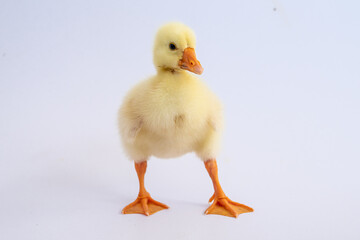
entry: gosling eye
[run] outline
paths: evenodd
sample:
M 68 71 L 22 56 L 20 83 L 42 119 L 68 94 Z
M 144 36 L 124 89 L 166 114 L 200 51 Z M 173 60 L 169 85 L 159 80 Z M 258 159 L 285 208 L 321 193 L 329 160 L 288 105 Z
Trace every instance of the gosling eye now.
M 176 45 L 174 43 L 170 43 L 169 46 L 170 50 L 174 51 L 175 50 L 177 49 Z

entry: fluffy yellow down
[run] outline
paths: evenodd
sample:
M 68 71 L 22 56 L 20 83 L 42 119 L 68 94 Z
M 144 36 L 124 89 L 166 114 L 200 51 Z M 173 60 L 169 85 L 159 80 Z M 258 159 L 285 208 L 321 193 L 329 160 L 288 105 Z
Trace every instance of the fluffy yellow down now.
M 221 104 L 217 98 L 204 84 L 200 79 L 193 74 L 179 68 L 178 63 L 182 56 L 183 50 L 187 47 L 195 48 L 195 37 L 191 29 L 180 23 L 171 23 L 160 28 L 155 39 L 154 50 L 154 62 L 157 69 L 157 74 L 138 84 L 127 94 L 119 111 L 118 118 L 120 134 L 125 151 L 131 160 L 139 162 L 148 160 L 151 155 L 161 158 L 174 158 L 193 151 L 204 161 L 215 158 L 219 148 L 220 137 L 222 130 L 222 115 Z M 169 50 L 169 43 L 175 43 L 178 49 L 174 52 Z

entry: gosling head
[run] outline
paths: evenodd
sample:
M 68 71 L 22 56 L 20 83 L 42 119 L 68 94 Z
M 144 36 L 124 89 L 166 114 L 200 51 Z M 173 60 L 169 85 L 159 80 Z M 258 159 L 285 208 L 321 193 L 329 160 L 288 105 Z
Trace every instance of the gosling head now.
M 197 60 L 195 52 L 195 44 L 196 42 L 195 35 L 191 29 L 181 23 L 169 23 L 160 28 L 157 33 L 155 40 L 154 49 L 154 62 L 155 66 L 159 69 L 168 70 L 172 72 L 177 72 L 185 70 L 198 74 L 202 74 L 203 69 L 199 61 Z

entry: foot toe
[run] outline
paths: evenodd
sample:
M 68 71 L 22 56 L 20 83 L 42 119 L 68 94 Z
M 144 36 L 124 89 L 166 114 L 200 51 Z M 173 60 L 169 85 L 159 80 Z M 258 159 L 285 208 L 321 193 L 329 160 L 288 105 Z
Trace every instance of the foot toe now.
M 166 209 L 170 208 L 168 207 L 170 206 L 166 206 L 168 205 L 162 203 L 155 200 L 150 197 L 149 196 L 148 201 L 149 201 L 157 205 Z
M 227 199 L 220 199 L 219 202 L 228 212 L 230 212 L 231 215 L 235 217 L 237 217 L 238 214 L 237 213 L 234 209 L 229 203 Z
M 148 202 L 147 198 L 142 198 L 141 200 L 141 204 L 144 211 L 144 213 L 147 217 L 148 216 L 150 215 L 148 206 Z
M 210 198 L 208 202 L 210 203 L 214 200 L 215 196 L 215 194 L 213 194 L 211 198 Z

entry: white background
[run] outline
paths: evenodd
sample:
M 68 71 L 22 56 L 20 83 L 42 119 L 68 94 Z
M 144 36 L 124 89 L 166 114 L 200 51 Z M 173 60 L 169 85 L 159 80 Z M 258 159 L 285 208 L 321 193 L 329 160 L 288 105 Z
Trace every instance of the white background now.
M 8 240 L 119 239 L 328 239 L 360 239 L 360 179 L 359 174 L 360 162 L 360 1 L 310 1 L 257 0 L 253 1 L 99 1 L 79 0 L 49 1 L 2 1 L 0 8 L 0 239 Z M 218 159 L 220 180 L 228 197 L 255 208 L 254 213 L 240 215 L 237 219 L 202 214 L 213 191 L 211 182 L 201 161 L 193 154 L 170 160 L 151 159 L 148 165 L 146 184 L 153 197 L 171 207 L 150 217 L 118 214 L 123 207 L 135 199 L 138 189 L 138 182 L 132 163 L 124 157 L 117 133 L 116 113 L 124 95 L 137 82 L 155 72 L 152 62 L 152 47 L 154 35 L 159 26 L 173 20 L 181 21 L 193 28 L 198 38 L 196 53 L 205 70 L 202 78 L 222 100 L 225 107 L 226 125 L 222 152 Z

